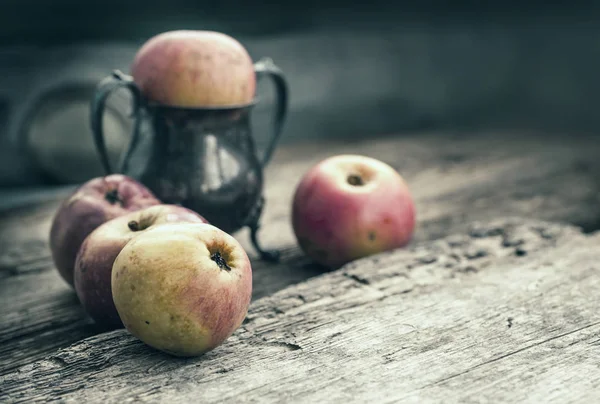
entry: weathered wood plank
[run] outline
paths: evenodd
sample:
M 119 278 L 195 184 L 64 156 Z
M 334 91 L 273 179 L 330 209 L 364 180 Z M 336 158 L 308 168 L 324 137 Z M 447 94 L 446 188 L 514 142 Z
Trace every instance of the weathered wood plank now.
M 0 391 L 11 402 L 40 402 L 55 399 L 105 403 L 131 401 L 208 402 L 399 402 L 581 402 L 600 398 L 598 368 L 600 325 L 595 297 L 600 286 L 600 234 L 587 236 L 568 226 L 517 219 L 474 225 L 468 233 L 361 260 L 253 302 L 245 325 L 220 347 L 198 359 L 176 359 L 153 350 L 121 330 L 88 338 L 0 379 Z
M 455 136 L 432 134 L 420 134 L 412 136 L 381 138 L 346 143 L 325 143 L 296 145 L 280 149 L 267 172 L 266 193 L 268 200 L 261 237 L 266 245 L 284 248 L 286 252 L 282 263 L 273 265 L 254 260 L 254 298 L 267 296 L 285 287 L 319 274 L 320 270 L 298 251 L 289 222 L 289 207 L 294 188 L 302 173 L 312 164 L 328 155 L 339 153 L 362 153 L 380 158 L 390 163 L 406 176 L 417 201 L 419 225 L 416 234 L 416 241 L 432 239 L 462 230 L 468 221 L 511 215 L 518 215 L 578 224 L 588 229 L 595 228 L 600 221 L 600 163 L 597 159 L 600 143 L 593 138 L 577 137 L 570 138 L 516 134 L 478 134 Z M 0 218 L 0 375 L 99 331 L 85 317 L 72 292 L 52 270 L 46 239 L 55 202 L 41 207 L 9 212 Z M 237 235 L 253 255 L 244 230 Z

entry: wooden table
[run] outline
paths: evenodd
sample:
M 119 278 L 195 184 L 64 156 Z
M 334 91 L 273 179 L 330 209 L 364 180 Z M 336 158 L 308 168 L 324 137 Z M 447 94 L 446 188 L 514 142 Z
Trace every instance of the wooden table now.
M 241 328 L 220 347 L 195 360 L 174 358 L 151 349 L 122 330 L 101 333 L 84 314 L 73 291 L 66 286 L 53 268 L 47 245 L 48 228 L 58 200 L 12 210 L 0 216 L 0 402 L 45 402 L 52 399 L 80 402 L 352 402 L 581 402 L 585 399 L 600 399 L 600 321 L 598 293 L 600 286 L 600 236 L 593 233 L 600 223 L 600 143 L 594 137 L 493 133 L 450 135 L 431 134 L 366 139 L 345 143 L 302 144 L 280 149 L 266 175 L 267 206 L 261 237 L 265 245 L 283 249 L 282 261 L 274 265 L 257 260 L 244 230 L 237 235 L 253 258 L 254 297 L 248 317 Z M 393 165 L 406 177 L 418 205 L 418 226 L 411 246 L 360 260 L 325 274 L 298 250 L 289 222 L 290 199 L 302 172 L 322 158 L 337 153 L 359 153 L 377 157 Z

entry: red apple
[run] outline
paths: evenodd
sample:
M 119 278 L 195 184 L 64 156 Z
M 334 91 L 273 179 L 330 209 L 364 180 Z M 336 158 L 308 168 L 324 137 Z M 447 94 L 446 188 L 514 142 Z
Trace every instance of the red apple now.
M 336 155 L 328 158 L 313 166 L 303 177 L 297 187 L 293 198 L 292 209 L 292 226 L 298 242 L 304 253 L 321 265 L 331 268 L 337 268 L 350 261 L 373 254 L 404 246 L 410 241 L 415 225 L 415 207 L 408 187 L 400 174 L 389 165 L 379 160 L 365 156 L 355 155 Z
M 253 61 L 245 48 L 235 39 L 223 33 L 197 30 L 178 30 L 161 33 L 151 38 L 141 46 L 135 56 L 131 69 L 133 79 L 145 97 L 156 103 L 172 106 L 184 107 L 225 106 L 247 104 L 254 99 L 256 87 L 256 76 Z
M 132 239 L 120 252 L 113 265 L 112 282 L 113 299 L 119 315 L 128 331 L 148 345 L 176 356 L 196 356 L 215 348 L 228 338 L 241 324 L 247 314 L 252 292 L 252 270 L 250 261 L 243 248 L 235 238 L 211 224 L 185 223 L 176 223 L 157 226 Z
M 84 241 L 77 256 L 74 273 L 74 284 L 76 292 L 82 305 L 91 318 L 100 326 L 109 329 L 123 327 L 113 302 L 111 286 L 111 276 L 113 264 L 117 256 L 126 244 L 134 237 L 159 225 L 175 222 L 183 222 L 206 223 L 205 219 L 198 214 L 186 208 L 176 205 L 161 204 L 142 209 L 116 218 L 104 223 L 93 231 Z
M 49 243 L 53 260 L 58 272 L 69 285 L 73 286 L 73 271 L 77 253 L 85 238 L 96 228 L 108 220 L 142 208 L 158 204 L 161 202 L 143 185 L 131 178 L 123 175 L 116 174 L 92 179 L 83 184 L 69 197 L 60 205 L 53 219 L 49 236 Z

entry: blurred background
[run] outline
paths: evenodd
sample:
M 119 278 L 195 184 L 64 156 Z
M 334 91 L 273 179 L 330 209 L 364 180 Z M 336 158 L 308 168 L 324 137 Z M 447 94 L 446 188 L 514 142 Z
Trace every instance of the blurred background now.
M 88 124 L 89 102 L 96 83 L 116 68 L 126 72 L 138 47 L 151 36 L 170 29 L 208 29 L 226 32 L 242 42 L 255 60 L 269 55 L 288 77 L 292 101 L 281 144 L 332 138 L 350 138 L 437 131 L 443 133 L 503 130 L 562 132 L 567 140 L 576 134 L 600 132 L 600 115 L 596 112 L 600 99 L 600 7 L 589 1 L 555 5 L 542 1 L 517 2 L 372 1 L 367 4 L 315 1 L 272 4 L 226 0 L 214 1 L 192 0 L 148 1 L 2 0 L 0 12 L 0 208 L 9 207 L 102 174 Z M 114 99 L 104 118 L 114 159 L 128 140 L 131 123 L 127 116 L 127 99 Z M 264 101 L 254 112 L 258 145 L 263 141 L 260 128 L 269 121 L 271 89 L 268 85 L 258 87 Z

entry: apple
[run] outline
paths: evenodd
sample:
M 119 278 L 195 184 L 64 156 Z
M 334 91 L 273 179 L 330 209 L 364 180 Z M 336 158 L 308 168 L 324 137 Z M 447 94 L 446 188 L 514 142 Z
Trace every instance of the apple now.
M 73 273 L 76 256 L 83 241 L 93 230 L 108 220 L 145 207 L 160 204 L 160 202 L 148 188 L 130 177 L 118 174 L 94 178 L 82 184 L 67 198 L 59 206 L 53 218 L 49 236 L 49 244 L 53 261 L 59 273 L 68 284 L 73 286 Z
M 184 222 L 207 223 L 205 219 L 195 212 L 178 205 L 161 204 L 142 209 L 110 220 L 101 225 L 88 235 L 84 241 L 76 258 L 74 274 L 74 284 L 77 295 L 84 309 L 97 324 L 108 329 L 121 328 L 122 324 L 113 302 L 111 286 L 111 276 L 113 264 L 117 256 L 126 244 L 134 237 L 158 225 L 175 222 Z
M 132 239 L 121 251 L 114 262 L 112 276 L 113 300 L 123 324 L 130 333 L 148 345 L 176 356 L 198 356 L 220 345 L 239 327 L 247 314 L 252 292 L 252 270 L 250 261 L 244 249 L 234 237 L 212 225 L 197 223 L 170 223 L 155 227 Z
M 329 157 L 316 164 L 305 173 L 296 187 L 292 202 L 292 225 L 295 236 L 303 252 L 316 262 L 330 269 L 335 269 L 350 261 L 377 253 L 405 246 L 411 239 L 415 225 L 415 207 L 409 188 L 401 175 L 389 165 L 377 159 L 359 155 L 344 154 Z
M 150 38 L 136 52 L 131 68 L 132 77 L 144 96 L 155 103 L 179 107 L 206 107 L 244 105 L 250 103 L 255 96 L 256 84 L 256 76 L 253 62 L 247 50 L 235 39 L 223 33 L 203 30 L 175 30 L 161 33 Z

